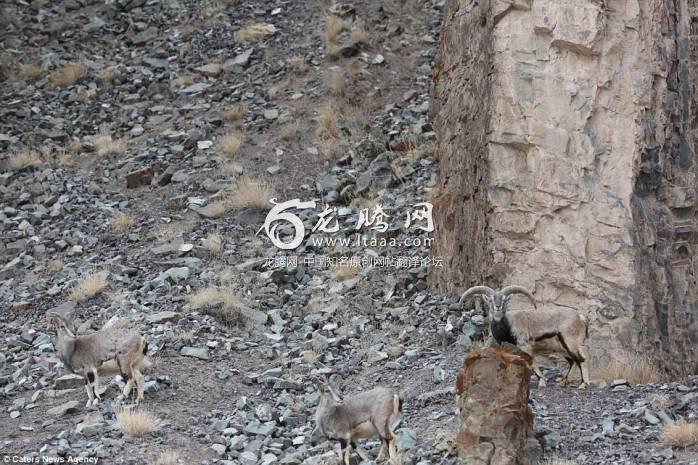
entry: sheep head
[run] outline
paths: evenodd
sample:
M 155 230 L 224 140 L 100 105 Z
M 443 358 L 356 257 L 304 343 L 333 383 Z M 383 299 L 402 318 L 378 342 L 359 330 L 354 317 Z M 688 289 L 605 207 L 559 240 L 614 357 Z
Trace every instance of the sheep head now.
M 470 296 L 475 295 L 482 295 L 483 300 L 486 302 L 490 310 L 489 317 L 499 322 L 504 316 L 506 312 L 507 306 L 513 294 L 519 293 L 525 295 L 533 304 L 535 309 L 537 306 L 535 300 L 530 292 L 525 288 L 521 286 L 511 285 L 499 290 L 495 290 L 487 286 L 476 286 L 472 287 L 463 293 L 459 301 L 461 303 Z

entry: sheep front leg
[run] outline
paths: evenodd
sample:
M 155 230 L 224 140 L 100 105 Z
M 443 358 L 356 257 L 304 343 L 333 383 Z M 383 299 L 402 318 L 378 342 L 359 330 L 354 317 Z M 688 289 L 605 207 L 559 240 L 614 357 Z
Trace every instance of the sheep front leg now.
M 99 393 L 100 388 L 99 383 L 99 376 L 97 371 L 93 371 L 94 377 L 94 379 L 93 390 L 95 398 L 93 402 L 93 406 L 97 406 L 100 401 L 101 403 L 101 397 Z
M 144 395 L 144 377 L 139 370 L 134 368 L 132 371 L 134 377 L 136 381 L 137 388 L 137 392 L 136 405 L 143 401 Z
M 589 381 L 588 364 L 586 361 L 581 361 L 583 362 L 579 362 L 579 364 L 582 380 L 581 384 L 578 387 L 578 389 L 584 389 L 589 385 Z
M 346 465 L 350 465 L 350 455 L 351 451 L 350 446 L 350 441 L 349 441 L 345 439 L 340 439 L 341 454 L 341 458 L 340 463 L 342 462 Z

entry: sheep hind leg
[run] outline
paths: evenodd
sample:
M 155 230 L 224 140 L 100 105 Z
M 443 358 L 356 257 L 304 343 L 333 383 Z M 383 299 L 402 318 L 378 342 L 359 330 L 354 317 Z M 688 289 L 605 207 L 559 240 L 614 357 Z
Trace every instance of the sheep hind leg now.
M 362 459 L 363 460 L 370 460 L 368 453 L 354 441 L 351 441 L 351 445 Z
M 395 437 L 394 435 L 392 438 L 388 440 L 388 446 L 390 461 L 392 465 L 402 465 L 402 457 L 397 453 Z
M 578 389 L 584 389 L 588 386 L 590 381 L 588 369 L 588 365 L 586 353 L 582 350 L 580 350 L 580 355 L 579 360 L 576 364 L 579 366 L 581 377 L 582 378 L 581 383 L 578 387 Z
M 95 393 L 93 389 L 93 383 L 95 379 L 94 373 L 90 371 L 86 374 L 85 379 L 85 386 L 88 396 L 88 400 L 85 406 L 88 409 L 93 407 L 95 400 Z
M 388 446 L 389 440 L 386 438 L 381 438 L 381 447 L 378 454 L 376 461 L 380 462 L 384 460 Z

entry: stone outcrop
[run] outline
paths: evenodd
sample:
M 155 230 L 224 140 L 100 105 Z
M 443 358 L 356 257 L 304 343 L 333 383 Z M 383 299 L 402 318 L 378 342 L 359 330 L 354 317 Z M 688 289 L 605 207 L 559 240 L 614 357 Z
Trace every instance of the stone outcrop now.
M 461 424 L 456 442 L 462 463 L 470 465 L 533 465 L 539 463 L 541 448 L 533 433 L 533 417 L 528 404 L 529 394 L 529 380 L 532 373 L 530 356 L 520 351 L 515 347 L 507 344 L 503 347 L 470 352 L 465 358 L 462 369 L 457 378 L 456 392 Z
M 669 371 L 698 371 L 698 324 L 696 204 L 695 97 L 696 30 L 698 1 L 489 0 L 449 0 L 446 10 L 435 74 L 435 121 L 439 136 L 440 193 L 435 202 L 436 242 L 433 253 L 444 258 L 444 267 L 431 275 L 440 289 L 457 292 L 475 283 L 520 284 L 531 288 L 543 307 L 572 307 L 590 319 L 594 358 L 637 356 L 636 351 L 649 353 Z M 526 304 L 517 300 L 512 307 Z

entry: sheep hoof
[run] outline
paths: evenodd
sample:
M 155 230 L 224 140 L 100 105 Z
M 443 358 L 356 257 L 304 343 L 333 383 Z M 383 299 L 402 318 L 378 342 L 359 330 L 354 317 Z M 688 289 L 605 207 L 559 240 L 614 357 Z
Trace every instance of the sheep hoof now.
M 585 382 L 581 383 L 578 387 L 578 389 L 586 389 L 588 386 L 589 385 Z
M 538 387 L 546 387 L 547 385 L 546 381 L 544 379 L 540 379 L 538 383 Z
M 560 386 L 562 387 L 566 387 L 565 386 L 569 385 L 569 381 L 564 379 L 560 382 Z

